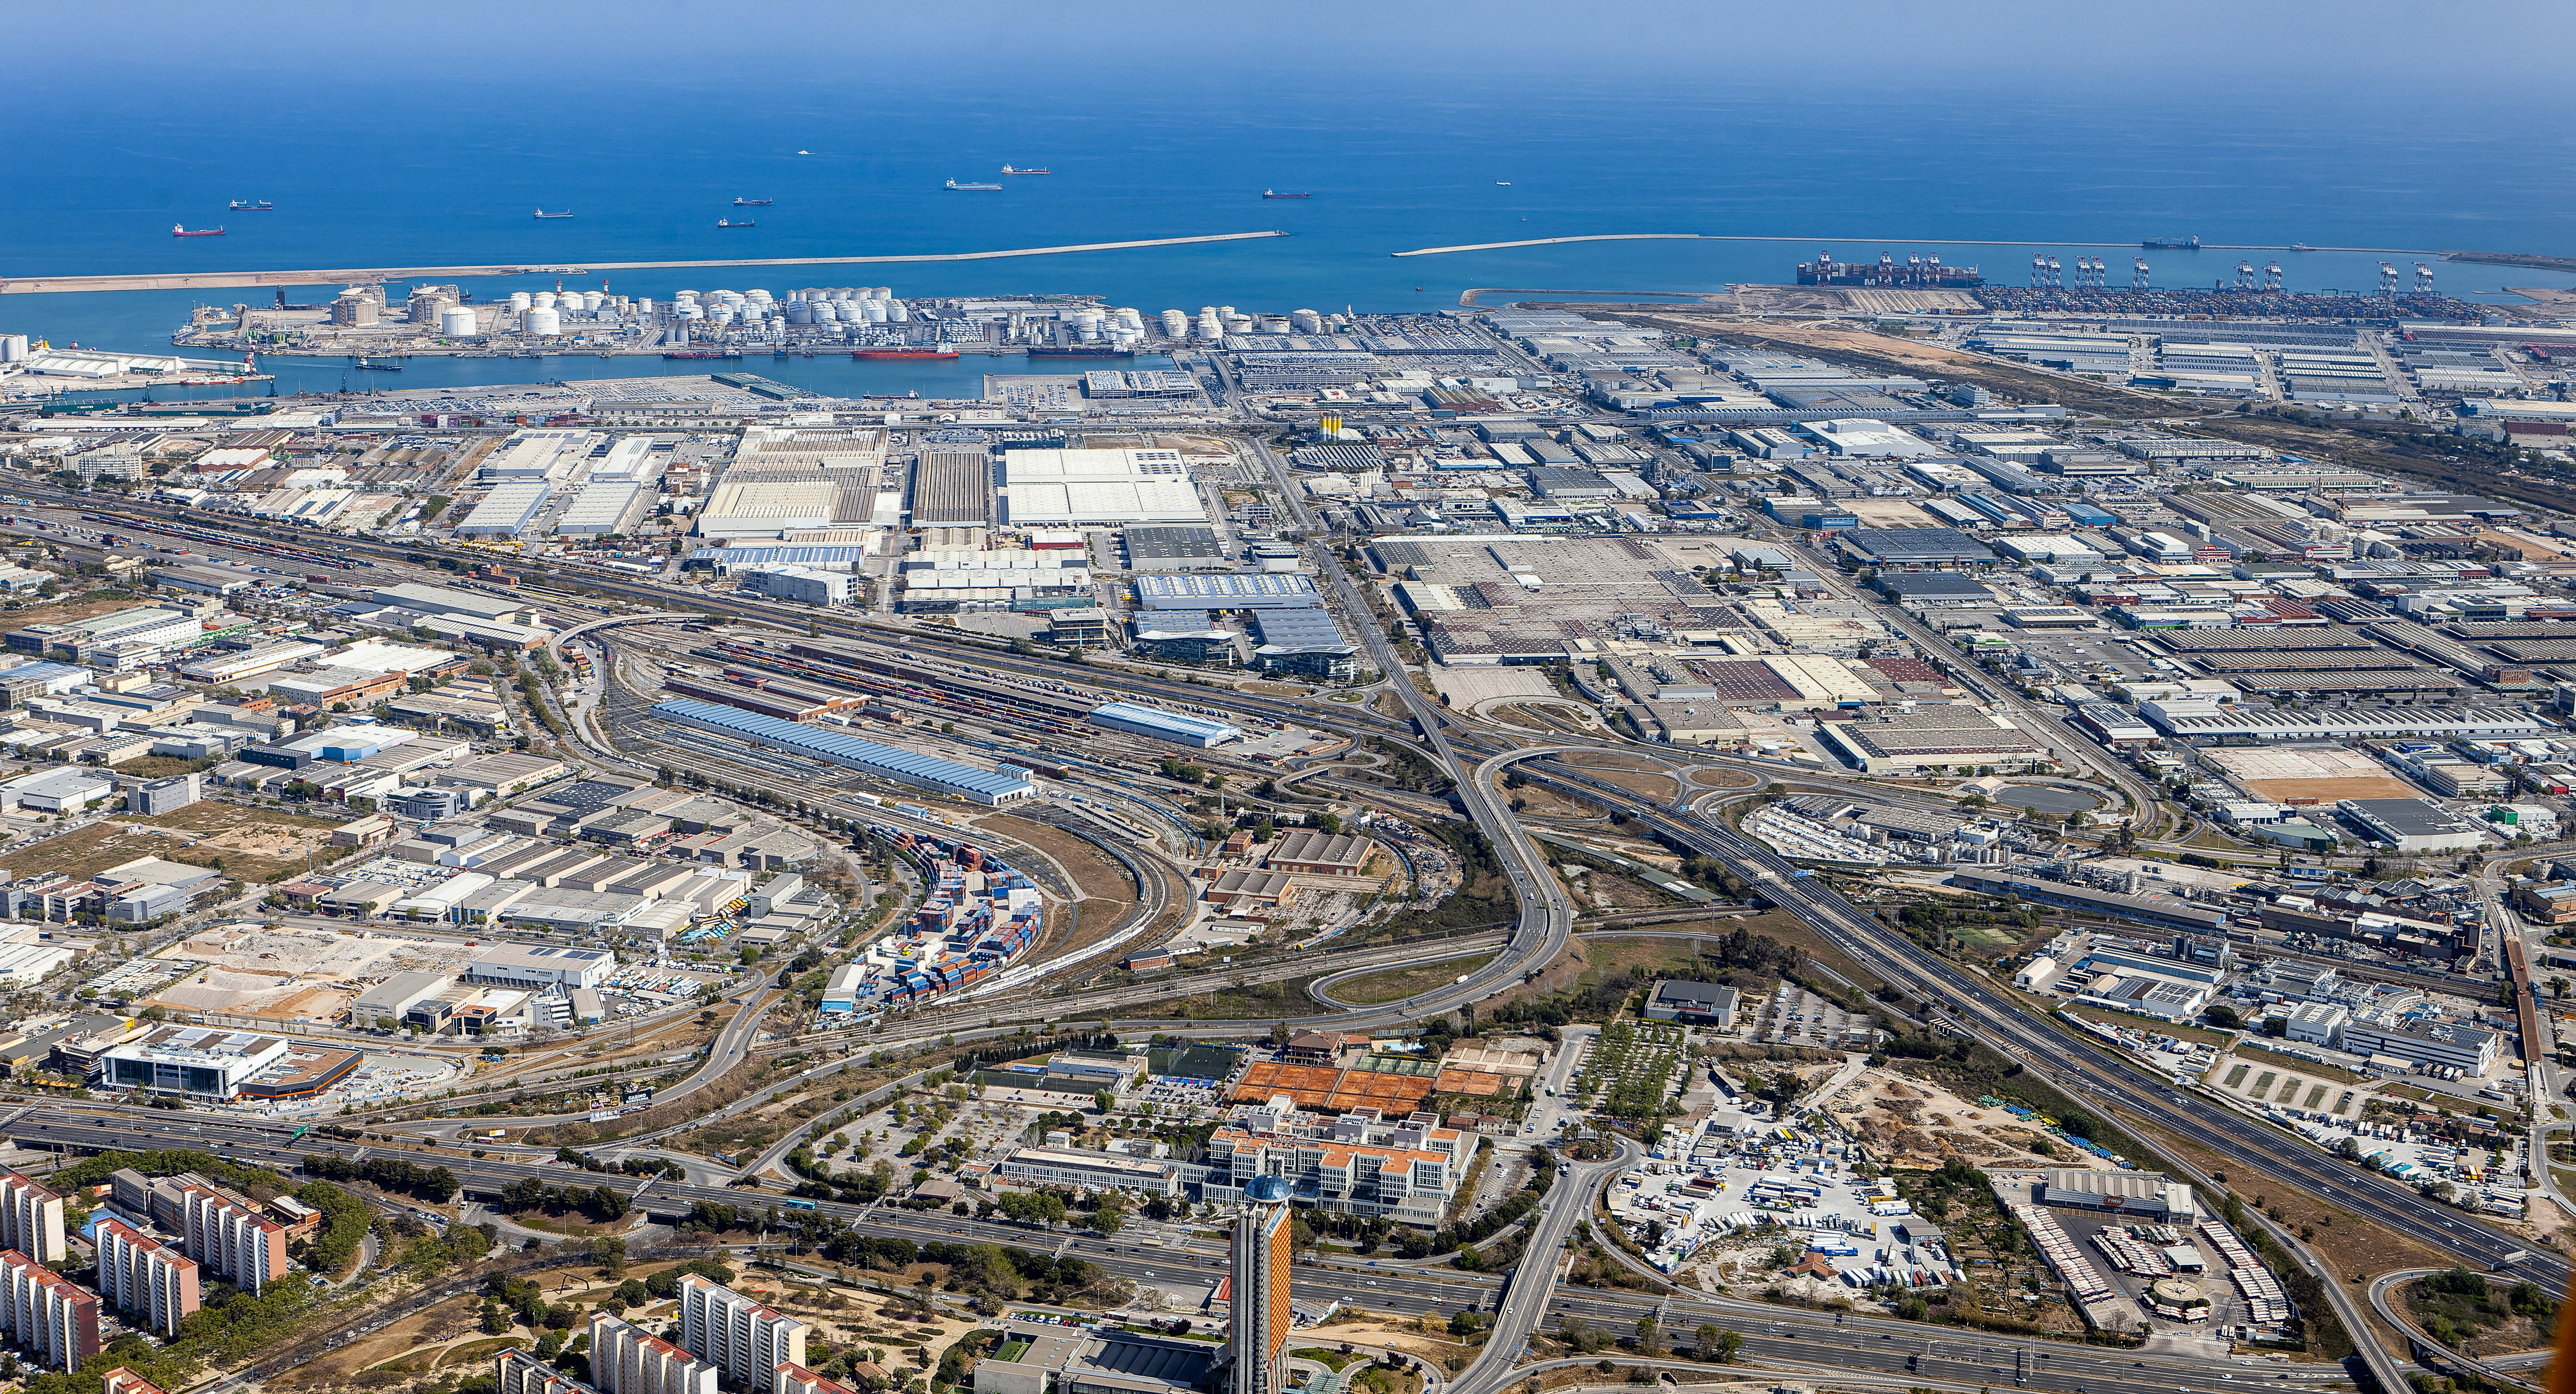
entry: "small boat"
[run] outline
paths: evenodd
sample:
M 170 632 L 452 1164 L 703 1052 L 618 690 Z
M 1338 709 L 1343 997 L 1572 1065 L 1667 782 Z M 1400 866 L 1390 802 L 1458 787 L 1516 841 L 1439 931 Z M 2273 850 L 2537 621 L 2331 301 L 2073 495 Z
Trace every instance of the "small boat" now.
M 570 211 L 548 213 L 540 207 L 533 212 L 536 219 L 558 219 L 569 218 L 575 215 Z
M 1497 187 L 1511 187 L 1511 181 L 1494 181 Z
M 274 211 L 274 204 L 265 200 L 254 201 L 234 200 L 229 203 L 229 208 L 234 211 Z
M 902 348 L 857 349 L 850 355 L 856 360 L 954 360 L 960 355 L 952 350 Z
M 1000 172 L 1005 175 L 1051 175 L 1051 169 L 1043 167 L 1029 168 L 1016 168 L 1007 164 L 1002 167 Z
M 951 179 L 946 181 L 945 188 L 954 191 L 998 191 L 1003 186 L 990 183 L 962 183 Z
M 802 156 L 810 155 L 810 151 L 801 149 L 799 151 L 795 152 L 797 155 Z
M 1262 196 L 1266 200 L 1298 200 L 1309 199 L 1313 196 L 1307 192 L 1283 192 L 1265 189 Z
M 192 230 L 186 229 L 183 224 L 174 224 L 171 235 L 182 238 L 220 236 L 225 234 L 225 229 L 220 226 L 214 229 Z
M 764 207 L 773 205 L 775 200 L 768 198 L 754 200 L 738 196 L 733 201 L 733 207 Z
M 756 226 L 753 220 L 734 221 L 727 219 L 720 219 L 717 225 L 720 228 L 750 228 Z
M 2314 250 L 2310 245 L 2302 243 L 2292 243 L 2290 250 L 2297 252 L 2305 252 Z

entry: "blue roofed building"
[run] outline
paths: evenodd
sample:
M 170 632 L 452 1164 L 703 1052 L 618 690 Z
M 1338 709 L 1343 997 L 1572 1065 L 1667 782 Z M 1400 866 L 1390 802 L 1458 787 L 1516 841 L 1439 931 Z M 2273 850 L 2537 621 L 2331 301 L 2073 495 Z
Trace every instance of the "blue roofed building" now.
M 663 720 L 799 755 L 990 807 L 1034 797 L 1037 789 L 1025 776 L 988 770 L 855 737 L 707 702 L 677 699 L 656 704 L 651 712 Z
M 1244 735 L 1239 728 L 1220 722 L 1135 703 L 1116 702 L 1092 710 L 1088 718 L 1094 723 L 1112 729 L 1202 748 L 1210 747 Z

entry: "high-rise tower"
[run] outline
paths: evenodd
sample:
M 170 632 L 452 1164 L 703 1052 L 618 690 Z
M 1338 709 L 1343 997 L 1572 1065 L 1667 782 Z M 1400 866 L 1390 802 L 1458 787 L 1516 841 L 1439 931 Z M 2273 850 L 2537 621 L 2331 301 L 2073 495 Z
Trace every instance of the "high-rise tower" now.
M 1244 1186 L 1244 1210 L 1235 1227 L 1232 1244 L 1230 1356 L 1232 1373 L 1229 1394 L 1279 1394 L 1285 1388 L 1280 1358 L 1291 1329 L 1290 1288 L 1292 1229 L 1289 1184 L 1276 1176 L 1256 1177 Z

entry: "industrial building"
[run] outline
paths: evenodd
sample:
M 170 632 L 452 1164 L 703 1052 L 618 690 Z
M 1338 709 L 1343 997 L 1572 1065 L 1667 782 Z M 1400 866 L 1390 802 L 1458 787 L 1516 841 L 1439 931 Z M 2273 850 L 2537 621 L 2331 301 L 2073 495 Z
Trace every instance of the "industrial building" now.
M 1037 789 L 1026 777 L 996 772 L 706 702 L 679 700 L 656 704 L 651 711 L 661 719 L 856 770 L 878 777 L 993 807 L 1034 797 Z
M 1208 510 L 1176 450 L 1123 449 L 1043 449 L 1007 451 L 1002 468 L 1002 521 L 1015 528 L 1087 525 L 1204 524 Z
M 2409 798 L 2338 800 L 2334 811 L 2376 843 L 2404 852 L 2441 852 L 2470 850 L 2484 845 L 2487 839 L 2476 826 L 2429 800 Z
M 555 485 L 544 478 L 507 481 L 497 486 L 478 503 L 456 527 L 456 535 L 465 538 L 515 539 L 528 528 L 553 495 Z
M 1112 729 L 1201 748 L 1211 747 L 1243 736 L 1239 728 L 1220 722 L 1129 702 L 1115 702 L 1094 709 L 1088 716 L 1092 722 Z
M 506 944 L 491 947 L 466 968 L 464 976 L 468 982 L 523 988 L 538 989 L 559 985 L 567 989 L 600 986 L 617 966 L 614 954 L 606 950 Z
M 1993 552 L 1965 533 L 1953 528 L 1854 528 L 1837 535 L 1834 546 L 1857 564 L 1904 571 L 1955 569 L 1988 565 L 1997 560 Z

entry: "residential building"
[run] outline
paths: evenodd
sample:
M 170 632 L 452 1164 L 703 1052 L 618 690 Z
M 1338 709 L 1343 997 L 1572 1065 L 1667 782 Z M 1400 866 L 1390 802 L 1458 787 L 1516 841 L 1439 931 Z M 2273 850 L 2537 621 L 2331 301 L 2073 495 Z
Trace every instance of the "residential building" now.
M 188 1254 L 216 1276 L 226 1278 L 242 1291 L 255 1294 L 288 1272 L 285 1228 L 247 1205 L 206 1188 L 190 1187 L 186 1194 L 183 1233 Z
M 729 1382 L 750 1386 L 769 1377 L 780 1363 L 803 1364 L 806 1327 L 802 1322 L 741 1295 L 696 1273 L 682 1279 L 679 1292 L 681 1344 L 689 1353 L 717 1367 Z
M 1282 1354 L 1291 1330 L 1290 1285 L 1292 1251 L 1291 1184 L 1277 1176 L 1260 1176 L 1243 1188 L 1242 1212 L 1236 1222 L 1231 1243 L 1230 1394 L 1282 1394 L 1286 1387 Z
M 549 1364 L 524 1351 L 512 1348 L 501 1351 L 496 1358 L 497 1394 L 596 1394 L 592 1386 L 573 1380 Z
M 0 1251 L 0 1305 L 12 1341 L 44 1366 L 70 1372 L 100 1350 L 99 1297 L 84 1290 L 19 1251 Z
M 0 1249 L 16 1250 L 42 1263 L 59 1262 L 67 1256 L 62 1197 L 46 1187 L 14 1171 L 0 1173 Z
M 772 1385 L 767 1394 L 855 1394 L 848 1387 L 822 1376 L 795 1363 L 781 1363 L 774 1372 Z M 505 1389 L 501 1394 L 511 1394 Z
M 593 1313 L 590 1326 L 591 1375 L 600 1394 L 715 1394 L 719 1375 L 718 1367 L 607 1313 Z M 513 1394 L 505 1384 L 500 1394 Z
M 121 1366 L 104 1374 L 101 1394 L 167 1394 L 162 1389 L 128 1367 Z
M 98 1224 L 94 1237 L 97 1254 L 97 1286 L 100 1295 L 138 1325 L 167 1337 L 177 1335 L 181 1321 L 199 1307 L 199 1265 L 176 1250 L 151 1239 L 121 1220 L 109 1218 Z

